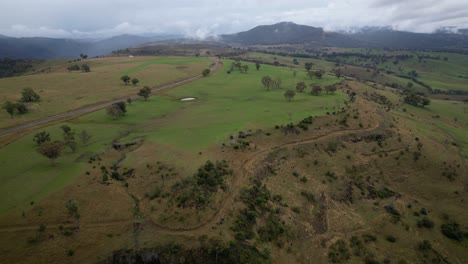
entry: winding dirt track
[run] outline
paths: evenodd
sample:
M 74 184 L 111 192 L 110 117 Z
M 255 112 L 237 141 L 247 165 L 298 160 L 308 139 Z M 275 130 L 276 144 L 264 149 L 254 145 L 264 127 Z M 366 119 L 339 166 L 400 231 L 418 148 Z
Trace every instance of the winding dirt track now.
M 99 110 L 103 109 L 113 104 L 121 101 L 125 101 L 127 98 L 131 98 L 133 100 L 137 100 L 142 99 L 137 94 L 132 96 L 126 97 L 115 100 L 94 105 L 74 110 L 68 112 L 45 118 L 30 122 L 20 125 L 5 129 L 0 130 L 0 136 L 28 129 L 33 127 L 50 123 L 61 120 L 71 119 L 72 118 Z M 199 79 L 204 77 L 200 74 L 195 76 L 188 78 L 169 84 L 158 87 L 151 88 L 151 93 L 155 93 L 181 86 Z M 220 64 L 218 59 L 211 57 L 210 60 L 214 63 L 210 66 L 211 71 L 215 71 L 219 69 Z
M 329 139 L 353 134 L 366 133 L 374 131 L 380 128 L 382 124 L 380 122 L 369 128 L 352 129 L 338 130 L 304 139 L 284 143 L 276 146 L 263 149 L 254 153 L 242 163 L 239 174 L 234 176 L 234 178 L 230 184 L 230 190 L 217 211 L 207 220 L 197 226 L 186 228 L 175 228 L 161 225 L 149 218 L 144 219 L 141 223 L 148 223 L 158 231 L 167 233 L 192 235 L 195 233 L 202 233 L 212 228 L 226 215 L 232 210 L 232 206 L 239 191 L 248 178 L 254 174 L 254 165 L 268 154 L 279 149 L 286 148 L 328 140 Z M 133 219 L 117 219 L 91 223 L 81 222 L 80 229 L 90 229 L 99 228 L 103 226 L 110 225 L 123 224 L 128 223 L 129 225 L 133 223 Z M 5 232 L 16 232 L 37 230 L 37 224 L 32 225 L 28 224 L 24 225 L 11 225 L 0 227 L 0 233 Z M 113 103 L 112 101 L 101 105 L 79 110 L 70 113 L 70 117 L 84 113 L 95 111 L 103 108 Z M 158 88 L 152 92 L 156 92 L 182 85 L 202 77 L 200 75 L 166 86 Z M 213 58 L 209 58 L 213 61 L 212 69 L 217 70 L 220 62 Z M 36 123 L 42 121 L 37 121 L 33 124 L 26 124 L 12 129 L 20 130 L 26 127 L 41 123 Z M 50 228 L 58 227 L 62 223 L 51 223 L 47 225 Z M 42 123 L 47 123 L 50 119 L 43 119 Z M 60 114 L 55 120 L 63 118 Z
M 253 167 L 255 163 L 259 161 L 268 154 L 279 149 L 292 147 L 304 144 L 314 143 L 337 137 L 353 134 L 371 132 L 380 128 L 381 123 L 379 123 L 370 128 L 360 129 L 352 129 L 332 131 L 326 134 L 320 135 L 305 139 L 285 143 L 269 148 L 264 149 L 257 152 L 244 161 L 241 167 L 241 174 L 234 178 L 230 185 L 230 191 L 227 197 L 224 198 L 221 206 L 212 217 L 205 222 L 197 226 L 189 228 L 173 228 L 160 225 L 151 220 L 149 220 L 153 226 L 162 231 L 167 231 L 180 233 L 189 232 L 193 233 L 194 231 L 201 232 L 216 225 L 225 215 L 227 215 L 232 208 L 230 205 L 234 204 L 234 200 L 240 189 L 249 177 L 255 173 Z
M 233 204 L 237 194 L 247 179 L 254 174 L 254 164 L 259 161 L 268 154 L 279 149 L 292 147 L 304 144 L 314 143 L 337 137 L 360 133 L 366 133 L 374 131 L 380 128 L 382 124 L 378 123 L 372 127 L 360 129 L 350 129 L 333 131 L 326 134 L 319 135 L 309 138 L 289 142 L 261 150 L 253 154 L 247 159 L 243 163 L 241 167 L 241 172 L 239 175 L 235 176 L 230 186 L 230 191 L 220 207 L 208 220 L 198 226 L 187 228 L 173 228 L 161 225 L 148 218 L 144 222 L 148 223 L 156 229 L 161 232 L 176 234 L 183 234 L 192 235 L 196 233 L 202 233 L 210 229 L 215 226 L 217 222 L 231 211 L 232 209 L 231 205 Z M 82 222 L 80 225 L 80 229 L 88 229 L 99 228 L 103 226 L 126 223 L 130 224 L 133 223 L 133 219 L 124 219 L 120 220 L 108 220 L 101 222 L 86 223 Z M 0 233 L 5 232 L 16 232 L 37 230 L 38 226 L 36 224 L 32 225 L 12 225 L 0 227 Z M 61 223 L 52 223 L 47 225 L 48 228 L 58 227 Z

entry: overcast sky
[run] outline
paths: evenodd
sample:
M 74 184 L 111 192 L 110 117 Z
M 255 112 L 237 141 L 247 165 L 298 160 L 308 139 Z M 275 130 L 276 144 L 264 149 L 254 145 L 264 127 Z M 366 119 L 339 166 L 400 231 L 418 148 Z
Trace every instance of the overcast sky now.
M 390 26 L 395 29 L 419 32 L 431 32 L 438 28 L 445 27 L 468 28 L 468 0 L 265 0 L 165 0 L 80 0 L 76 1 L 64 0 L 0 0 L 0 34 L 17 37 L 26 36 L 35 36 L 81 38 L 107 37 L 122 34 L 141 34 L 174 33 L 195 37 L 243 31 L 260 24 L 270 24 L 283 21 L 290 21 L 301 24 L 322 27 L 328 30 L 345 30 L 361 26 Z

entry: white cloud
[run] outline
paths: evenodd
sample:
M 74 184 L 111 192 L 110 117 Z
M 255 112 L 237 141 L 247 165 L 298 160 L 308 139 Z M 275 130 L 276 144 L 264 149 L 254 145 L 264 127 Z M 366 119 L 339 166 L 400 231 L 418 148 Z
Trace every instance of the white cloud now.
M 15 36 L 38 36 L 78 38 L 85 37 L 105 37 L 122 34 L 165 33 L 178 33 L 197 38 L 202 38 L 212 34 L 230 33 L 245 30 L 260 24 L 268 24 L 283 21 L 288 21 L 320 27 L 331 30 L 344 29 L 360 26 L 384 26 L 389 25 L 397 29 L 421 32 L 431 32 L 438 28 L 452 26 L 468 29 L 468 0 L 415 0 L 411 1 L 401 0 L 253 0 L 198 0 L 174 0 L 170 1 L 154 0 L 88 0 L 74 1 L 52 0 L 14 0 L 16 1 L 1 1 L 0 34 Z

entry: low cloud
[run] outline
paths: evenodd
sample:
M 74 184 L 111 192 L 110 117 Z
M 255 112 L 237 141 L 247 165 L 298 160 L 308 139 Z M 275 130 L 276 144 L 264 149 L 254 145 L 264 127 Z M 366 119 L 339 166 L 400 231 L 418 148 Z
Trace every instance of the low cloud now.
M 0 18 L 0 34 L 18 37 L 25 36 L 39 36 L 69 38 L 101 38 L 123 34 L 158 34 L 162 33 L 181 34 L 190 37 L 200 39 L 219 34 L 236 32 L 246 30 L 257 25 L 288 21 L 324 28 L 328 30 L 343 30 L 364 26 L 390 26 L 395 29 L 419 32 L 432 32 L 442 27 L 461 28 L 468 28 L 468 2 L 464 0 L 416 0 L 412 1 L 394 0 L 319 0 L 315 1 L 305 0 L 288 1 L 284 0 L 232 0 L 228 1 L 212 0 L 202 0 L 198 1 L 180 0 L 165 1 L 157 0 L 82 0 L 78 2 L 55 0 L 17 0 L 13 1 L 1 1 L 0 8 L 3 12 Z

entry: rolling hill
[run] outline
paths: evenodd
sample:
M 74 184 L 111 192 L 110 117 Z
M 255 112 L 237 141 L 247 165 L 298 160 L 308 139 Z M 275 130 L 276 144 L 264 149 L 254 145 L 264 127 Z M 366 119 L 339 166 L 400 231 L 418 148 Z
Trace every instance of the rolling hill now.
M 397 31 L 386 28 L 368 28 L 352 33 L 327 32 L 320 28 L 296 24 L 291 22 L 282 22 L 278 24 L 258 26 L 248 31 L 227 35 L 221 35 L 222 42 L 245 45 L 267 45 L 290 44 L 310 44 L 321 47 L 340 47 L 349 48 L 358 47 L 381 48 L 410 48 L 433 49 L 443 49 L 447 48 L 464 49 L 468 49 L 468 36 L 462 34 L 436 33 L 432 34 Z
M 158 41 L 172 38 L 172 35 L 161 35 L 153 37 L 144 37 L 132 35 L 122 35 L 100 40 L 61 39 L 51 38 L 34 37 L 16 38 L 4 36 L 0 36 L 0 58 L 25 59 L 47 59 L 70 58 L 76 58 L 82 53 L 89 55 L 91 57 L 107 54 L 116 49 L 122 49 L 153 41 Z

